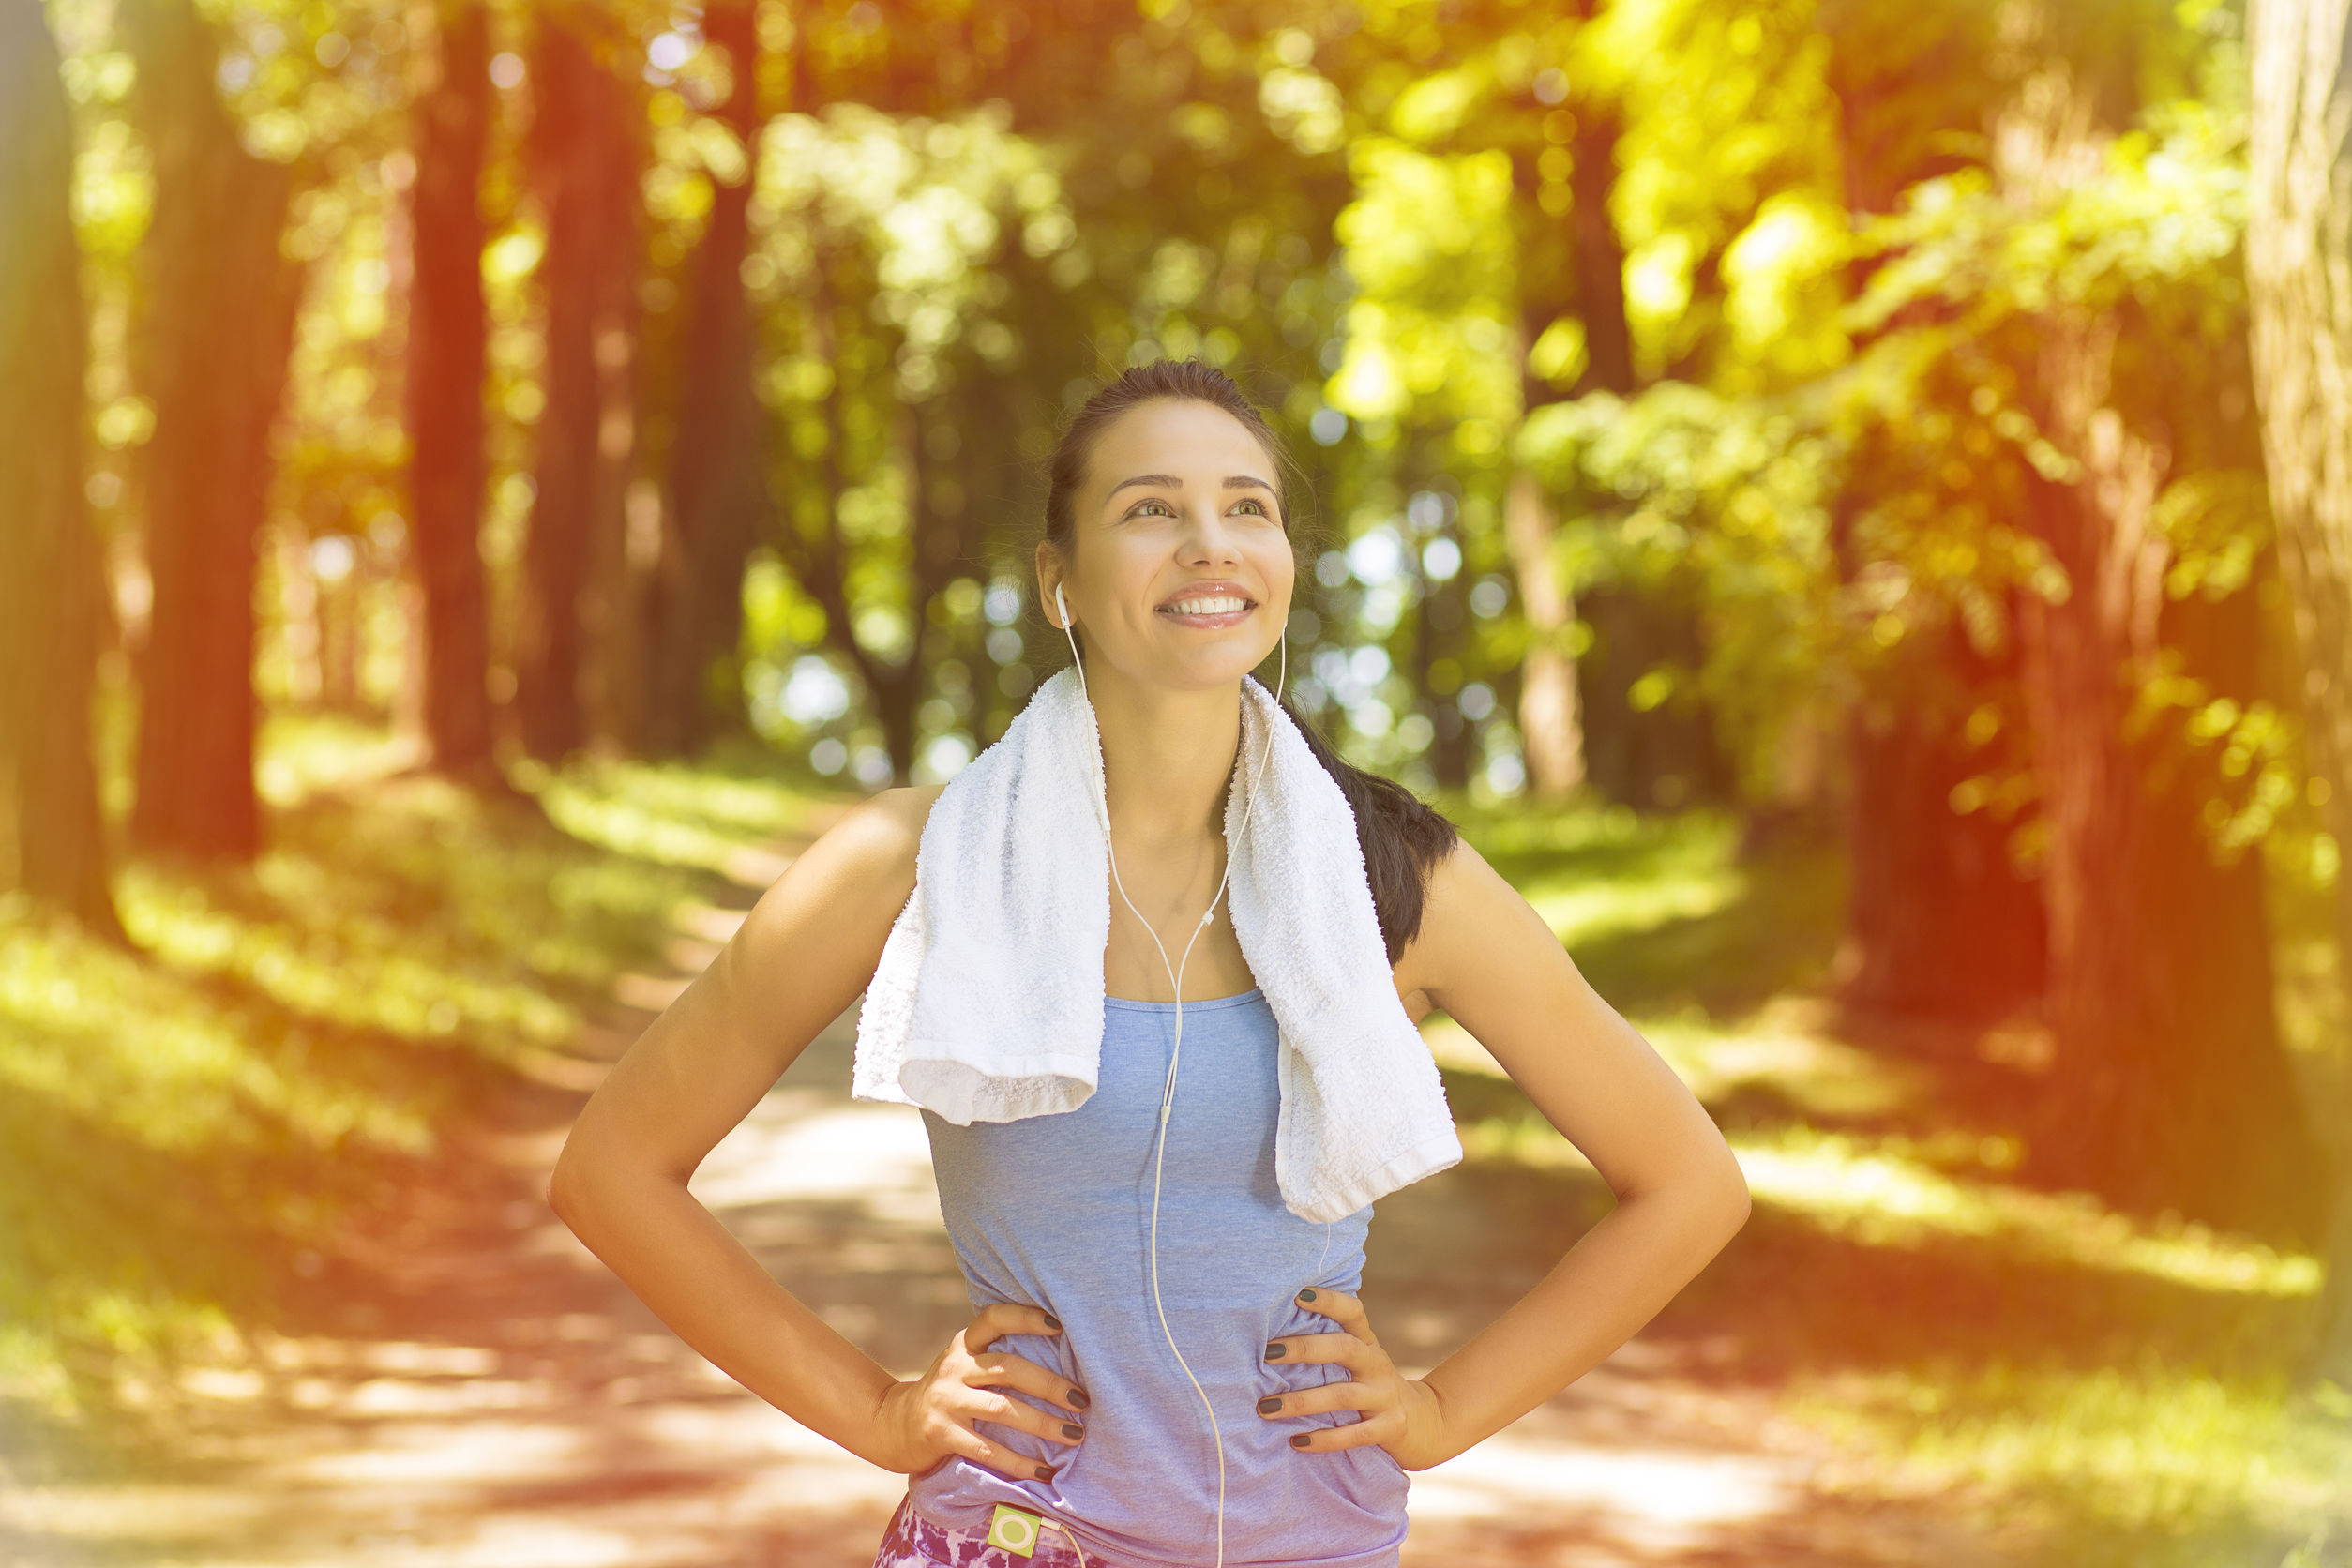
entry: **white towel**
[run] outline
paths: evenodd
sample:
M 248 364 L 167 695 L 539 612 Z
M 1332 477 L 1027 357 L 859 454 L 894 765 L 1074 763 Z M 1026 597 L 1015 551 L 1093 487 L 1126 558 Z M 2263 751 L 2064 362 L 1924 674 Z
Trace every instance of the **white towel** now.
M 958 1126 L 1069 1111 L 1095 1091 L 1105 1019 L 1103 971 L 1112 893 L 1101 804 L 1103 763 L 1095 717 L 1073 667 L 1049 676 L 1000 738 L 964 767 L 934 801 L 919 843 L 916 887 L 891 929 L 859 1015 L 852 1097 L 925 1107 Z M 1463 1153 L 1432 1055 L 1396 995 L 1350 806 L 1295 724 L 1259 680 L 1245 674 L 1238 778 L 1259 778 L 1261 794 L 1244 823 L 1244 785 L 1229 788 L 1225 810 L 1230 916 L 1245 959 L 1280 1033 L 1276 1177 L 1287 1208 L 1311 1223 L 1346 1218 L 1384 1194 L 1458 1163 Z M 1259 773 L 1270 732 L 1274 754 Z

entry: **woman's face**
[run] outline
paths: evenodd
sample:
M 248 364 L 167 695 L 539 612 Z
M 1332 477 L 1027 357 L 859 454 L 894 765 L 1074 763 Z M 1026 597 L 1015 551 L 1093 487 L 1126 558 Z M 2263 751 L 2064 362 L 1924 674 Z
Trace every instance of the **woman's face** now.
M 1105 428 L 1093 451 L 1089 474 L 1074 499 L 1075 563 L 1060 577 L 1050 546 L 1039 549 L 1039 579 L 1048 618 L 1059 625 L 1052 589 L 1061 584 L 1090 665 L 1104 659 L 1138 684 L 1200 688 L 1234 684 L 1274 651 L 1288 619 L 1296 564 L 1268 456 L 1247 429 L 1225 410 L 1195 399 L 1156 398 L 1128 409 Z M 1204 596 L 1245 598 L 1244 611 L 1203 624 L 1176 618 L 1164 606 Z

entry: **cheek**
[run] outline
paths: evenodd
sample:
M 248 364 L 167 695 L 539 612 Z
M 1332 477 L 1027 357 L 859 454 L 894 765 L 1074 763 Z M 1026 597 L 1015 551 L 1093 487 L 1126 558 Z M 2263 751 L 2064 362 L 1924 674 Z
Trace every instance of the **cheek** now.
M 1312 569 L 1302 565 L 1286 543 L 1272 548 L 1265 558 L 1257 563 L 1259 577 L 1278 604 L 1288 604 L 1294 601 L 1297 582 L 1303 569 Z

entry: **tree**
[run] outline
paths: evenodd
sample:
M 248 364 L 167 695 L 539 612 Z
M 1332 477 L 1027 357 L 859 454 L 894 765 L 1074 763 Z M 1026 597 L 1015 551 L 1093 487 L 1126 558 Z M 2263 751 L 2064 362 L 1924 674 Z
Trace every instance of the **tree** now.
M 2344 0 L 2251 0 L 2248 21 L 2253 77 L 2249 145 L 2251 189 L 2246 242 L 2254 374 L 2282 575 L 2290 597 L 2302 681 L 2300 695 L 2314 789 L 2320 792 L 2338 855 L 2335 887 L 2339 989 L 2352 993 L 2352 287 L 2344 270 L 2352 249 L 2352 4 Z M 2352 1387 L 2352 1155 L 2340 1149 L 2332 1197 L 2329 1278 L 2315 1357 L 2318 1371 Z M 2348 1107 L 2321 1107 L 2321 1114 L 2341 1127 Z
M 2193 436 L 2175 418 L 2141 416 L 2136 358 L 2163 338 L 2139 327 L 2147 308 L 2126 285 L 2069 294 L 2071 279 L 2018 311 L 2003 348 L 2016 361 L 2020 409 L 2058 456 L 2055 464 L 2022 469 L 2021 521 L 2052 572 L 2019 597 L 2020 687 L 2030 729 L 2046 851 L 2043 876 L 2049 927 L 2047 1013 L 2058 1050 L 2053 1083 L 2028 1144 L 2028 1175 L 2090 1186 L 2133 1208 L 2170 1204 L 2209 1219 L 2263 1228 L 2308 1219 L 2314 1154 L 2276 1031 L 2259 860 L 2248 854 L 2223 865 L 2205 842 L 2198 778 L 2179 761 L 2178 726 L 2149 719 L 2143 698 L 2158 679 L 2180 669 L 2226 687 L 2242 674 L 2225 662 L 2251 640 L 2209 624 L 2243 611 L 2170 598 L 2165 580 L 2174 547 L 2158 506 Z M 2063 204 L 2106 171 L 2109 143 L 2130 126 L 2165 32 L 2148 0 L 2007 0 L 1998 12 L 1996 68 L 2010 89 L 1989 125 L 1995 192 L 2025 222 L 2049 217 L 2051 237 L 2068 234 Z
M 1862 670 L 1847 723 L 1848 898 L 1838 968 L 1842 999 L 1857 1007 L 1954 1018 L 1988 1018 L 2038 995 L 2043 981 L 2044 925 L 2038 888 L 2012 864 L 2010 820 L 1991 810 L 1955 811 L 1953 799 L 1990 760 L 1968 740 L 1968 717 L 1986 693 L 2014 680 L 2014 639 L 1980 651 L 1965 616 L 1952 611 Z M 1834 97 L 1844 204 L 1859 224 L 1899 211 L 1906 189 L 1963 166 L 1952 134 L 1982 113 L 1985 74 L 1961 65 L 1982 56 L 1975 5 L 1889 8 L 1870 0 L 1831 0 L 1819 18 L 1830 39 L 1829 85 Z M 1907 468 L 1904 457 L 1920 444 L 1893 427 L 1899 395 L 1856 438 L 1831 508 L 1831 536 L 1841 597 L 1860 622 L 1877 613 L 1867 575 L 1887 564 L 1879 552 L 1917 554 L 1872 535 L 1868 513 L 1934 486 L 1934 477 Z M 1929 330 L 1951 312 L 1935 302 L 1914 301 L 1851 331 L 1854 361 L 1865 363 L 1906 330 Z M 1846 294 L 1860 302 L 1900 250 L 1862 241 L 1846 266 Z
M 693 264 L 687 332 L 678 377 L 678 413 L 669 455 L 668 523 L 656 590 L 644 744 L 652 756 L 683 755 L 701 747 L 723 724 L 740 725 L 742 714 L 736 651 L 742 629 L 742 582 L 746 559 L 775 517 L 760 445 L 763 425 L 754 385 L 757 338 L 742 274 L 751 240 L 749 210 L 758 180 L 763 125 L 756 9 L 749 0 L 720 0 L 707 8 L 708 41 L 724 54 L 726 98 L 713 124 L 710 209 Z M 706 685 L 716 667 L 731 676 L 726 700 L 715 701 Z
M 155 193 L 152 221 L 142 244 L 135 345 L 137 379 L 155 407 L 153 438 L 144 454 L 147 560 L 154 594 L 149 636 L 138 662 L 141 698 L 131 840 L 143 848 L 200 859 L 249 859 L 261 849 L 262 824 L 253 775 L 258 707 L 252 685 L 257 539 L 273 469 L 270 439 L 283 395 L 302 273 L 281 254 L 281 241 L 295 177 L 288 166 L 251 155 L 215 90 L 219 51 L 211 29 L 187 0 L 127 0 L 120 14 L 123 38 L 138 68 L 133 110 L 152 151 Z
M 415 170 L 407 233 L 412 260 L 405 399 L 411 441 L 410 500 L 413 550 L 420 593 L 415 644 L 422 665 L 419 687 L 412 693 L 430 770 L 499 789 L 488 675 L 490 650 L 488 591 L 478 535 L 486 467 L 482 432 L 486 334 L 481 262 L 486 228 L 478 199 L 490 116 L 488 9 L 481 0 L 436 0 L 409 13 L 430 26 L 427 37 L 414 41 Z
M 551 762 L 585 744 L 592 728 L 586 680 L 591 634 L 600 641 L 630 628 L 623 539 L 625 489 L 634 430 L 635 288 L 639 275 L 638 143 L 630 124 L 638 102 L 622 77 L 629 53 L 640 48 L 601 5 L 542 6 L 534 18 L 533 113 L 526 150 L 545 224 L 546 397 L 537 428 L 537 450 L 517 627 L 515 717 L 524 750 Z M 605 682 L 633 645 L 626 643 L 597 669 Z
M 8 216 L 0 228 L 0 472 L 12 475 L 12 520 L 0 529 L 0 800 L 12 807 L 13 882 L 104 938 L 128 945 L 113 903 L 90 724 L 103 589 L 84 500 L 87 327 L 69 198 L 74 145 L 56 48 L 38 6 L 9 6 L 0 17 L 0 212 Z

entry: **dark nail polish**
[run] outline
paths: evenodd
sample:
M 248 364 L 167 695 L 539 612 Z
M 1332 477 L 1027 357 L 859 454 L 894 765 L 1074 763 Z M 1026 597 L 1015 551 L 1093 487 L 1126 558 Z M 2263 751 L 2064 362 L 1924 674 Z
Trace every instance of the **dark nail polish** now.
M 1310 1440 L 1310 1434 L 1297 1434 L 1290 1439 L 1291 1444 L 1294 1448 L 1305 1448 Z
M 1287 1348 L 1278 1342 L 1269 1342 L 1266 1351 L 1265 1360 L 1277 1360 L 1282 1358 Z
M 1055 1473 L 1054 1468 L 1046 1466 L 1041 1464 L 1036 1467 L 1036 1476 L 1041 1479 L 1051 1479 Z
M 1077 1423 L 1062 1423 L 1062 1429 L 1064 1435 L 1073 1440 L 1078 1440 L 1083 1437 L 1083 1429 Z
M 1063 1325 L 1058 1318 L 1049 1313 L 1044 1313 L 1044 1318 L 1048 1324 L 1058 1331 Z
M 1081 1409 L 1091 1408 L 1091 1398 L 1084 1391 L 1072 1387 L 1069 1391 L 1071 1403 Z
M 1316 1299 L 1318 1293 L 1311 1287 L 1301 1290 L 1298 1294 L 1298 1300 L 1310 1302 Z
M 1258 1409 L 1262 1413 L 1272 1413 L 1279 1408 L 1281 1403 L 1281 1396 L 1267 1396 L 1259 1402 Z

